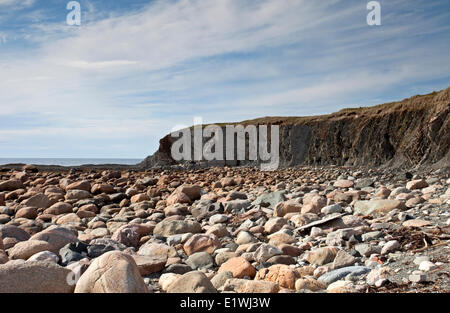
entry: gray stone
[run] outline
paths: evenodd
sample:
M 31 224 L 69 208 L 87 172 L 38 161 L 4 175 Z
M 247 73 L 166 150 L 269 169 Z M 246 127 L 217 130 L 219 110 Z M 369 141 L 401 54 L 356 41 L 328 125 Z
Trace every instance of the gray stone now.
M 86 258 L 83 255 L 75 251 L 73 251 L 66 247 L 64 247 L 60 249 L 59 254 L 61 259 L 61 263 L 64 267 L 65 266 L 69 264 L 80 260 Z
M 343 268 L 346 267 L 354 265 L 356 261 L 356 258 L 345 251 L 343 250 L 339 250 L 333 262 L 332 268 L 335 269 Z
M 209 223 L 212 225 L 220 223 L 223 223 L 228 221 L 228 216 L 221 214 L 216 214 L 212 216 L 211 216 L 209 220 Z
M 29 239 L 30 239 L 30 235 L 27 232 L 20 228 L 16 226 L 12 225 L 0 225 L 0 236 L 4 239 L 10 237 L 10 238 L 14 238 L 18 241 L 25 241 Z
M 277 192 L 267 193 L 260 196 L 254 201 L 251 203 L 254 205 L 260 205 L 260 206 L 269 208 L 274 209 L 277 204 L 281 202 L 285 201 L 285 191 L 275 191 Z
M 419 256 L 415 258 L 413 262 L 415 263 L 413 264 L 419 265 L 424 261 L 430 261 L 430 257 L 428 256 Z
M 339 229 L 333 232 L 328 233 L 326 240 L 326 244 L 330 246 L 340 246 L 344 244 L 346 240 L 348 240 L 353 236 L 358 234 L 359 233 L 352 228 L 345 228 L 343 229 Z
M 233 277 L 233 273 L 230 271 L 224 271 L 216 274 L 211 280 L 211 282 L 216 289 L 218 289 L 223 286 L 228 279 L 232 279 Z
M 214 261 L 210 254 L 206 252 L 199 252 L 191 255 L 189 257 L 186 261 L 186 264 L 190 266 L 193 270 L 204 269 L 209 269 L 213 267 L 214 265 Z
M 363 275 L 369 272 L 370 272 L 371 268 L 370 267 L 360 266 L 349 266 L 351 267 L 346 267 L 334 270 L 330 272 L 324 274 L 318 278 L 318 281 L 322 282 L 328 285 L 334 282 L 342 279 L 348 275 L 351 274 L 355 276 L 358 276 Z
M 375 184 L 374 183 L 375 180 L 371 178 L 363 178 L 356 180 L 354 187 L 360 189 L 367 187 L 371 187 Z
M 47 261 L 51 262 L 58 263 L 59 259 L 58 255 L 49 251 L 44 251 L 37 253 L 30 257 L 27 261 Z
M 165 268 L 163 272 L 164 273 L 171 273 L 178 274 L 182 275 L 188 272 L 191 272 L 192 270 L 191 266 L 190 266 L 186 264 L 172 264 Z
M 281 250 L 274 246 L 267 244 L 261 244 L 254 253 L 254 259 L 259 262 L 265 262 L 272 257 L 276 255 L 282 255 L 283 253 Z
M 191 233 L 200 233 L 202 229 L 200 224 L 196 221 L 182 220 L 164 220 L 157 224 L 154 229 L 153 234 L 159 236 L 167 237 L 178 234 Z
M 102 255 L 107 252 L 117 250 L 122 251 L 128 248 L 124 245 L 111 239 L 107 238 L 100 238 L 94 240 L 90 242 L 90 244 L 87 248 L 87 252 L 89 257 L 92 258 L 96 258 Z
M 238 245 L 240 245 L 257 242 L 258 241 L 251 233 L 244 231 L 240 231 L 235 241 Z
M 251 204 L 249 200 L 241 200 L 237 199 L 239 200 L 234 200 L 226 202 L 224 206 L 224 211 L 228 213 L 232 213 L 233 212 L 235 213 L 243 209 L 247 209 Z
M 383 233 L 379 231 L 374 231 L 366 233 L 361 236 L 362 240 L 365 242 L 371 241 L 380 238 L 383 234 Z
M 322 213 L 326 215 L 336 213 L 341 213 L 343 209 L 342 208 L 339 204 L 334 204 L 332 205 L 326 206 L 321 209 L 321 213 Z
M 354 248 L 360 255 L 368 257 L 372 254 L 377 254 L 381 253 L 381 247 L 368 244 L 356 244 Z
M 397 240 L 391 240 L 384 245 L 381 250 L 381 254 L 384 255 L 389 253 L 394 252 L 400 249 L 401 245 L 400 244 Z

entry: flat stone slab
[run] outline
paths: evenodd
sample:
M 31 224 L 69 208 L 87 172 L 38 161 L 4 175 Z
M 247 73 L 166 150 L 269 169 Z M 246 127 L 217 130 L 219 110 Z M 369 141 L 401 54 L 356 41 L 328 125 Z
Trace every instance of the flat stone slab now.
M 315 226 L 324 224 L 331 221 L 335 220 L 342 217 L 348 214 L 342 214 L 336 213 L 319 220 L 315 221 L 297 228 L 294 230 L 303 231 L 310 228 Z
M 318 278 L 318 281 L 322 282 L 328 285 L 343 278 L 349 274 L 352 274 L 356 276 L 365 274 L 371 271 L 371 267 L 361 266 L 348 266 L 350 267 L 346 267 L 335 270 L 332 271 L 324 274 Z

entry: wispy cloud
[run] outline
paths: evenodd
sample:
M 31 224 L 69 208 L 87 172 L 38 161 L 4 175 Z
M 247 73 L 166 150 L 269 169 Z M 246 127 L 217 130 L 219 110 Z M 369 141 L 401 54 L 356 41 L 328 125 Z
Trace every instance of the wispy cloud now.
M 8 7 L 8 9 L 20 8 L 32 6 L 34 4 L 35 0 L 0 0 L 0 7 Z

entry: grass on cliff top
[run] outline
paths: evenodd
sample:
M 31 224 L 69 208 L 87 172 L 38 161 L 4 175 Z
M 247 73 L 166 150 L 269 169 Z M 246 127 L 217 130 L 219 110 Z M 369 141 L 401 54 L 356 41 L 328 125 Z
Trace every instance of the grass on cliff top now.
M 425 95 L 418 95 L 398 101 L 377 105 L 370 107 L 346 108 L 334 113 L 324 115 L 312 116 L 305 116 L 301 117 L 295 116 L 268 116 L 240 122 L 220 123 L 213 124 L 223 127 L 227 125 L 257 125 L 261 124 L 288 125 L 304 124 L 332 119 L 356 118 L 362 116 L 386 115 L 396 111 L 416 111 L 426 109 L 435 106 L 438 108 L 444 107 L 449 105 L 450 93 L 450 86 L 449 88 L 439 91 L 435 91 Z M 203 124 L 203 128 L 212 124 Z M 194 126 L 190 126 L 191 130 Z

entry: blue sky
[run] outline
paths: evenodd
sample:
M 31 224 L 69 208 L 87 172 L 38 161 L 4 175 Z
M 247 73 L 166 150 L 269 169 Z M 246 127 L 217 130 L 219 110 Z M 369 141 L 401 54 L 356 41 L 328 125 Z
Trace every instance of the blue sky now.
M 450 85 L 450 2 L 446 0 L 381 0 L 381 26 L 368 26 L 366 22 L 368 0 L 191 0 L 137 1 L 81 0 L 82 26 L 67 26 L 66 21 L 68 0 L 0 0 L 0 157 L 143 158 L 157 150 L 159 139 L 174 128 L 192 124 L 194 117 L 202 117 L 205 123 L 231 122 L 265 116 L 299 116 L 331 113 L 346 107 L 368 106 L 444 89 Z

